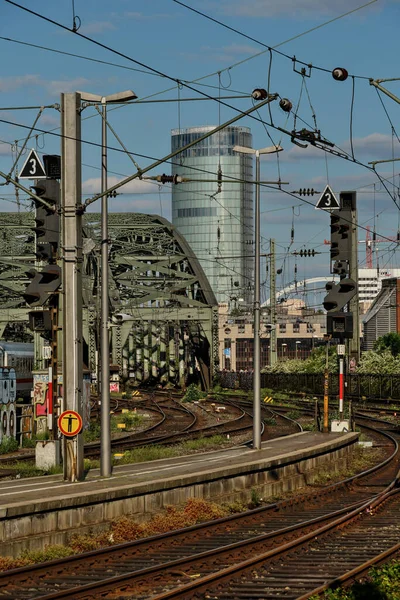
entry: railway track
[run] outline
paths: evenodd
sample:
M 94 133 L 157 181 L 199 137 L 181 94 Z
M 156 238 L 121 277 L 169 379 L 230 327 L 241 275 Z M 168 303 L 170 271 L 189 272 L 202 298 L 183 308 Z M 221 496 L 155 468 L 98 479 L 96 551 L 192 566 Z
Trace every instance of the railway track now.
M 388 530 L 391 535 L 384 535 L 386 525 L 397 521 L 394 517 L 400 506 L 397 490 L 391 492 L 399 470 L 400 461 L 396 437 L 386 432 L 376 432 L 386 453 L 385 461 L 369 471 L 309 495 L 288 500 L 186 529 L 85 554 L 0 574 L 0 598 L 20 600 L 25 598 L 47 600 L 65 598 L 83 599 L 104 598 L 145 599 L 190 598 L 242 598 L 247 600 L 263 598 L 306 598 L 307 589 L 324 586 L 331 575 L 336 577 L 355 567 L 368 554 L 368 561 L 383 551 L 390 552 L 395 536 L 399 540 L 400 525 Z M 378 540 L 359 553 L 353 553 L 356 544 L 376 534 Z M 340 559 L 332 570 L 332 560 L 327 558 L 334 549 Z M 345 551 L 340 552 L 340 542 L 345 533 L 349 541 Z M 314 554 L 321 565 L 316 572 Z
M 143 400 L 135 402 L 135 407 L 139 407 L 149 413 L 153 413 L 154 424 L 141 432 L 122 435 L 117 438 L 111 440 L 111 447 L 113 452 L 121 452 L 139 447 L 153 444 L 162 445 L 175 444 L 200 437 L 210 437 L 218 434 L 225 437 L 246 436 L 239 443 L 248 445 L 252 443 L 252 436 L 253 422 L 251 405 L 241 406 L 235 402 L 226 402 L 225 405 L 233 412 L 237 412 L 234 418 L 209 425 L 205 425 L 205 419 L 199 421 L 197 417 L 188 406 L 180 404 L 176 398 L 167 396 L 156 402 L 155 397 L 150 396 Z M 263 408 L 266 416 L 277 421 L 275 425 L 267 428 L 262 427 L 262 441 L 285 435 L 289 435 L 302 429 L 292 420 L 269 409 Z M 0 456 L 0 465 L 8 462 L 33 461 L 36 453 L 24 451 L 22 454 L 14 453 L 10 456 Z M 98 458 L 100 454 L 100 441 L 86 443 L 84 447 L 85 458 Z M 0 478 L 10 476 L 15 473 L 5 467 L 0 470 Z M 120 410 L 128 406 L 132 407 L 132 401 L 126 400 L 120 406 L 115 408 Z

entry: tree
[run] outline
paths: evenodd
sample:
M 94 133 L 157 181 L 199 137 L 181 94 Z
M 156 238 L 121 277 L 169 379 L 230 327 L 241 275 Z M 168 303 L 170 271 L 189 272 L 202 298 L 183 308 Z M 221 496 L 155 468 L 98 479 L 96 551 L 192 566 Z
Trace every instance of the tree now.
M 398 356 L 400 353 L 400 334 L 392 332 L 390 332 L 381 337 L 375 342 L 374 346 L 374 350 L 379 353 L 383 353 L 385 350 L 389 350 L 394 357 Z

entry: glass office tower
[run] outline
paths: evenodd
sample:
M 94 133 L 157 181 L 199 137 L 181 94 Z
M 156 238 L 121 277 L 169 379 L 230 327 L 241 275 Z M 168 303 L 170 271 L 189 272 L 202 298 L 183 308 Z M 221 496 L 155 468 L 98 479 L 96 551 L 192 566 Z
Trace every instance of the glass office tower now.
M 193 181 L 172 185 L 172 223 L 186 239 L 202 266 L 218 302 L 228 302 L 234 307 L 252 300 L 254 252 L 252 156 L 233 152 L 234 145 L 252 147 L 252 137 L 249 127 L 231 127 L 224 129 L 181 153 L 173 159 L 172 174 L 179 175 Z M 173 152 L 215 128 L 214 125 L 171 130 Z M 218 184 L 218 172 L 221 180 Z

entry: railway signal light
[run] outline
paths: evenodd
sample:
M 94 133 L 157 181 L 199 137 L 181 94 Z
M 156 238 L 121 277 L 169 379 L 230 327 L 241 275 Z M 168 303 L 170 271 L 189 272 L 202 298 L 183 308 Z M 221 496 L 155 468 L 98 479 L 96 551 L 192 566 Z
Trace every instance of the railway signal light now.
M 45 309 L 41 310 L 37 310 L 28 312 L 29 322 L 29 328 L 35 332 L 47 334 L 51 334 L 52 328 L 52 324 L 51 313 L 49 309 Z
M 340 338 L 340 339 L 353 337 L 353 314 L 349 312 L 346 313 L 342 312 L 336 312 L 338 313 L 328 314 L 327 317 L 327 334 L 333 338 Z
M 330 252 L 331 264 L 331 273 L 344 274 L 348 272 L 348 264 L 351 258 L 351 211 L 347 209 L 340 209 L 330 214 L 331 238 Z
M 37 180 L 33 188 L 35 194 L 44 200 L 54 208 L 52 209 L 36 201 L 36 212 L 35 221 L 36 225 L 33 229 L 36 234 L 36 255 L 39 261 L 44 261 L 51 262 L 55 261 L 56 254 L 59 241 L 59 226 L 60 228 L 58 209 L 60 201 L 60 183 L 54 179 L 46 179 L 44 180 Z
M 331 282 L 326 284 L 326 289 L 328 293 L 323 302 L 323 306 L 328 313 L 340 311 L 353 297 L 357 291 L 357 286 L 355 281 L 348 277 L 344 277 L 337 283 Z
M 31 306 L 42 306 L 49 300 L 50 296 L 57 291 L 61 284 L 61 268 L 56 264 L 49 264 L 40 271 L 33 269 L 27 272 L 28 277 L 30 277 L 31 281 L 26 288 L 24 293 L 22 294 L 27 303 Z

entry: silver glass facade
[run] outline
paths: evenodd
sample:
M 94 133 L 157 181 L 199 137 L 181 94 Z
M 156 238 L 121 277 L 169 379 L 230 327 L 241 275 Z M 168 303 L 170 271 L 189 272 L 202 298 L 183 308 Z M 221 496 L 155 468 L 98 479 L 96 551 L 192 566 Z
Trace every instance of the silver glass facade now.
M 180 175 L 193 181 L 174 185 L 172 193 L 172 223 L 186 239 L 202 266 L 218 302 L 250 302 L 253 294 L 253 217 L 252 156 L 233 152 L 235 144 L 252 148 L 252 137 L 249 127 L 227 127 L 222 131 L 207 138 L 175 157 L 172 169 L 173 175 Z M 175 151 L 215 128 L 214 125 L 172 130 L 172 151 Z M 217 180 L 220 166 L 222 183 L 219 192 Z

